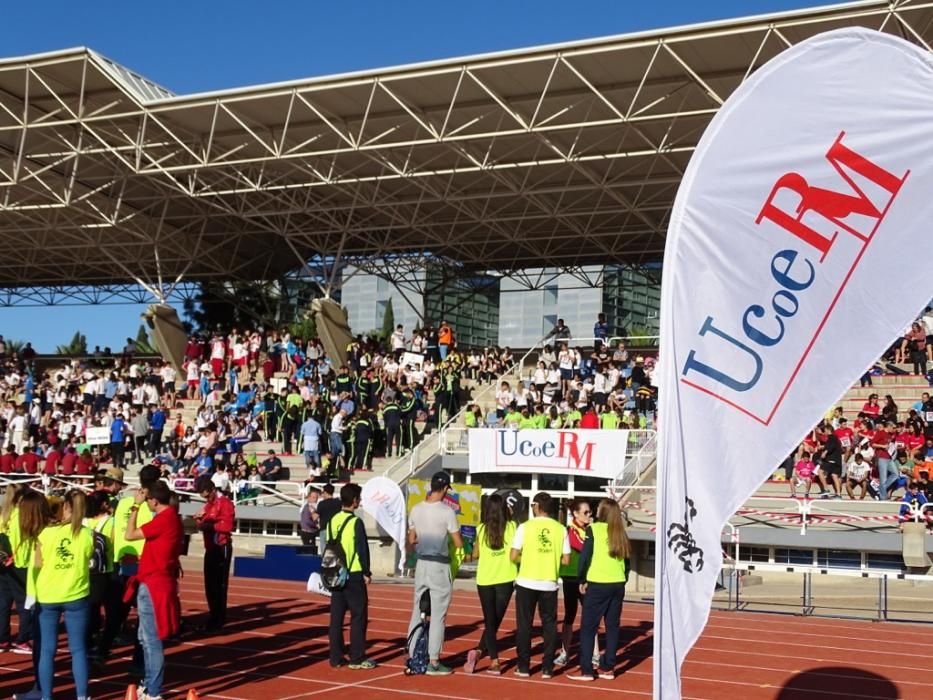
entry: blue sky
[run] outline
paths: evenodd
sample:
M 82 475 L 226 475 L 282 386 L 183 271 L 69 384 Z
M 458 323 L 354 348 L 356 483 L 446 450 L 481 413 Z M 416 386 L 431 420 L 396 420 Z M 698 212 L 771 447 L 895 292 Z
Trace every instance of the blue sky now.
M 0 58 L 82 46 L 93 49 L 179 94 L 286 80 L 600 36 L 812 6 L 819 2 L 802 0 L 663 0 L 641 3 L 630 0 L 473 0 L 466 2 L 411 0 L 364 0 L 337 2 L 272 0 L 268 2 L 176 0 L 142 3 L 111 0 L 49 0 L 39 3 L 3 3 L 3 23 L 7 30 L 0 45 Z M 125 337 L 136 333 L 142 306 L 116 306 L 0 309 L 0 331 L 5 337 L 31 339 L 38 351 L 51 351 L 80 328 L 91 345 L 122 347 Z

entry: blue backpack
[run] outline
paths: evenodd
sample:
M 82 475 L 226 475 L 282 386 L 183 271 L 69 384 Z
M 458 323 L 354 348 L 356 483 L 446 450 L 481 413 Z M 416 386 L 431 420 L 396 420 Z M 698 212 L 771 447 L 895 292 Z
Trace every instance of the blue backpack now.
M 406 650 L 409 656 L 405 664 L 404 675 L 421 675 L 425 674 L 429 663 L 428 642 L 430 619 L 430 596 L 429 591 L 425 591 L 420 599 L 421 621 L 408 636 Z

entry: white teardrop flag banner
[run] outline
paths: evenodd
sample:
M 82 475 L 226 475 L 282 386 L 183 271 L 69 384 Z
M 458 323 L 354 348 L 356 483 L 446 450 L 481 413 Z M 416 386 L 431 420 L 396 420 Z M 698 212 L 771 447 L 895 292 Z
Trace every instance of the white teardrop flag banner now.
M 392 537 L 399 547 L 400 554 L 399 569 L 401 573 L 404 567 L 406 540 L 406 508 L 404 496 L 398 484 L 393 480 L 380 475 L 369 480 L 362 486 L 361 503 L 364 510 L 375 519 L 378 524 Z
M 722 560 L 721 547 L 723 525 L 854 382 L 930 301 L 932 290 L 928 270 L 933 254 L 933 66 L 930 54 L 903 40 L 868 29 L 844 29 L 823 34 L 793 46 L 762 67 L 726 101 L 701 139 L 686 172 L 673 209 L 666 242 L 661 308 L 661 377 L 654 653 L 654 698 L 668 700 L 681 697 L 680 666 L 705 625 Z

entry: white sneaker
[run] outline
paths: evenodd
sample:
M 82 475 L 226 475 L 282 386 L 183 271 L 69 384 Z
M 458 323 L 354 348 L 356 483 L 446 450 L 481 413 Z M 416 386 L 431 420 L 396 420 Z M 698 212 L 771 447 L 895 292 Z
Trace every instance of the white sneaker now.
M 566 652 L 563 648 L 555 658 L 553 662 L 554 666 L 559 667 L 566 666 L 568 660 Z

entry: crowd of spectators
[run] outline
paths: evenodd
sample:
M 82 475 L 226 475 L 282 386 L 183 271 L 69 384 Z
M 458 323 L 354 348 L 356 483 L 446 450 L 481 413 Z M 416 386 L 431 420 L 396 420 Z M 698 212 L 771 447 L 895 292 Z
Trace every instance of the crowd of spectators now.
M 414 447 L 421 433 L 457 414 L 466 393 L 462 379 L 488 380 L 513 362 L 511 351 L 492 347 L 483 351 L 458 349 L 453 329 L 445 322 L 408 335 L 400 324 L 384 342 L 358 336 L 347 346 L 345 365 L 328 355 L 317 337 L 305 342 L 284 330 L 243 329 L 195 335 L 188 340 L 180 373 L 162 359 L 140 358 L 132 341 L 117 356 L 98 352 L 92 357 L 68 359 L 49 369 L 38 370 L 31 346 L 21 353 L 8 353 L 0 336 L 0 435 L 3 439 L 0 474 L 91 475 L 102 465 L 123 468 L 126 464 L 153 462 L 173 481 L 209 474 L 230 490 L 245 494 L 255 491 L 256 482 L 281 480 L 291 475 L 278 456 L 302 453 L 311 478 L 337 477 L 355 469 L 371 469 L 374 456 L 398 456 Z M 265 458 L 243 446 L 261 439 L 282 445 Z

